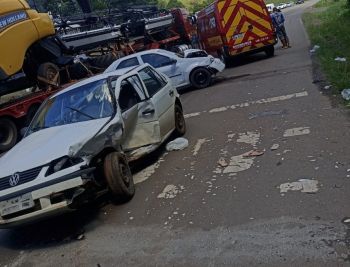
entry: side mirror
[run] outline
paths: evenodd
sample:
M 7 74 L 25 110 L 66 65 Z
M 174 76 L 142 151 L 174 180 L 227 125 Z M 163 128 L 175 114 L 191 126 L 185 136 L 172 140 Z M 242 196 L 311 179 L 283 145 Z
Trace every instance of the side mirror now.
M 28 127 L 25 127 L 21 129 L 20 132 L 21 137 L 25 137 L 24 136 L 28 129 Z
M 177 60 L 175 59 L 173 59 L 170 61 L 172 65 L 177 63 Z

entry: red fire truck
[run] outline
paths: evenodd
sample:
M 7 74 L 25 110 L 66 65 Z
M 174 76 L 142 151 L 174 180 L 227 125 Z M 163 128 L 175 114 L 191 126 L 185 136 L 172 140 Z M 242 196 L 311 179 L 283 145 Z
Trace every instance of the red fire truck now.
M 255 53 L 263 51 L 269 56 L 274 56 L 274 45 L 276 41 L 271 19 L 269 13 L 263 0 L 216 0 L 215 2 L 203 10 L 199 12 L 197 21 L 199 38 L 201 46 L 210 53 L 218 56 L 225 62 L 232 57 L 245 53 Z

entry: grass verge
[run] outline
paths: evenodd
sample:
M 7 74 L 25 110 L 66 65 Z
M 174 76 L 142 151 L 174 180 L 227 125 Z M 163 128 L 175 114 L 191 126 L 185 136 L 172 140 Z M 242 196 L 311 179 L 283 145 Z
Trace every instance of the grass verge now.
M 350 8 L 347 8 L 346 4 L 346 0 L 340 0 L 336 1 L 332 0 L 322 0 L 304 14 L 303 19 L 305 25 L 312 43 L 312 45 L 319 45 L 320 47 L 315 54 L 326 76 L 328 81 L 332 84 L 333 92 L 338 93 L 347 88 L 350 88 Z M 347 61 L 345 62 L 338 62 L 334 60 L 337 57 L 345 57 Z

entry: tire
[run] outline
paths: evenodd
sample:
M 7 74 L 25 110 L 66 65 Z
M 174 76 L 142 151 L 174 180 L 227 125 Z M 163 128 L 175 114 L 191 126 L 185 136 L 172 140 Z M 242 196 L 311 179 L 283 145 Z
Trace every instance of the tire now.
M 175 104 L 175 115 L 174 113 L 175 119 L 175 132 L 176 136 L 183 136 L 186 132 L 186 124 L 185 119 L 183 113 L 183 111 L 180 105 L 179 104 Z
M 16 144 L 18 136 L 18 132 L 17 128 L 15 124 L 12 120 L 5 118 L 1 118 L 0 121 L 0 151 L 6 151 L 13 147 Z
M 135 193 L 135 187 L 131 171 L 126 158 L 123 154 L 116 152 L 112 152 L 105 157 L 104 164 L 104 173 L 109 190 L 112 196 L 115 201 L 124 203 L 132 199 Z
M 110 53 L 105 55 L 94 57 L 90 60 L 90 65 L 93 67 L 103 70 L 109 67 L 117 58 L 114 54 Z
M 191 85 L 195 87 L 196 89 L 200 89 L 208 87 L 211 83 L 212 79 L 212 76 L 210 72 L 205 68 L 198 68 L 194 70 L 193 70 L 190 75 L 190 79 Z
M 55 64 L 47 62 L 40 65 L 38 69 L 37 74 L 38 84 L 39 88 L 45 90 L 52 86 L 58 87 L 60 84 L 60 78 L 59 69 Z M 50 82 L 49 83 L 44 81 L 46 80 Z M 44 79 L 44 80 L 40 80 L 40 78 Z M 51 83 L 53 83 L 55 85 L 49 84 Z
M 269 46 L 265 49 L 265 53 L 268 58 L 273 57 L 274 55 L 274 47 L 275 46 L 271 45 Z

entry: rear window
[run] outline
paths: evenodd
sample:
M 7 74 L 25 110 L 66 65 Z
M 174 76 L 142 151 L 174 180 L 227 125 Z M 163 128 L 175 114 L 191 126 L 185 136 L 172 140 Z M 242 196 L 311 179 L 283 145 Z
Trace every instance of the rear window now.
M 132 57 L 134 58 L 127 59 L 121 62 L 116 69 L 117 70 L 130 67 L 137 66 L 139 65 L 138 59 L 136 57 Z

